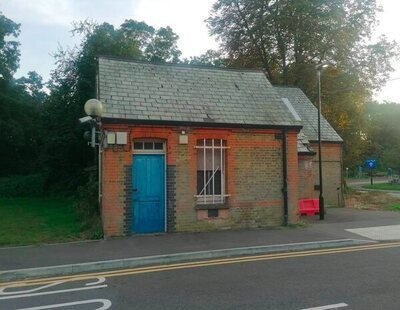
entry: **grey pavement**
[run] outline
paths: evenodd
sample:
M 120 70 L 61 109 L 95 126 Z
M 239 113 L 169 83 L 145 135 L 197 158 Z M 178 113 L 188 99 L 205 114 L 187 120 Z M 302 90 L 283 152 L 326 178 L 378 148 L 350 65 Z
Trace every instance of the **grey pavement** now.
M 38 267 L 119 259 L 176 253 L 233 248 L 293 243 L 342 239 L 342 234 L 317 231 L 307 228 L 287 228 L 285 229 L 251 230 L 224 231 L 196 233 L 182 233 L 136 236 L 89 242 L 81 242 L 51 245 L 34 246 L 15 248 L 6 248 L 0 249 L 0 270 Z
M 325 222 L 319 221 L 317 216 L 302 218 L 310 223 L 306 228 L 287 228 L 209 232 L 197 233 L 180 233 L 136 236 L 106 240 L 47 245 L 0 249 L 0 271 L 61 265 L 141 257 L 148 256 L 226 249 L 296 243 L 334 240 L 343 239 L 358 239 L 369 240 L 368 238 L 345 230 L 348 229 L 400 224 L 400 213 L 385 211 L 372 211 L 341 208 L 328 208 Z

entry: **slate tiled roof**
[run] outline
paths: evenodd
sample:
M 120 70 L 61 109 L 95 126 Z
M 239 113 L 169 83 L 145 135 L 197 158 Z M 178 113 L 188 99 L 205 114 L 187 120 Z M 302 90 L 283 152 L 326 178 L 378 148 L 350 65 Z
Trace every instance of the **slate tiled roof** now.
M 310 143 L 306 136 L 305 135 L 303 130 L 300 130 L 300 131 L 297 136 L 297 149 L 298 153 L 310 154 L 314 154 L 314 152 L 310 145 Z
M 290 102 L 302 120 L 303 127 L 302 131 L 306 137 L 310 141 L 318 141 L 318 110 L 308 98 L 302 91 L 301 89 L 292 87 L 280 87 L 274 87 L 282 98 L 287 98 Z M 343 142 L 342 139 L 323 116 L 321 119 L 321 141 L 338 142 Z
M 295 118 L 282 101 L 276 90 L 269 82 L 262 71 L 225 69 L 174 65 L 161 65 L 117 59 L 106 57 L 99 57 L 99 96 L 104 105 L 103 118 L 109 118 L 142 121 L 166 121 L 200 123 L 208 123 L 269 126 L 294 126 L 301 127 L 301 123 Z

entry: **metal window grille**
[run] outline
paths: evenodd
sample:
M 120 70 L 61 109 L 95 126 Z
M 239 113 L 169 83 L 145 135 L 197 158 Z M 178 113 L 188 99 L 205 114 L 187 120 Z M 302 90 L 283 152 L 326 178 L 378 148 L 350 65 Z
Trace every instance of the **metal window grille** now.
M 225 193 L 225 158 L 227 146 L 226 145 L 226 141 L 221 139 L 199 139 L 196 146 L 197 152 L 197 204 L 217 204 L 224 203 L 225 197 L 230 196 Z

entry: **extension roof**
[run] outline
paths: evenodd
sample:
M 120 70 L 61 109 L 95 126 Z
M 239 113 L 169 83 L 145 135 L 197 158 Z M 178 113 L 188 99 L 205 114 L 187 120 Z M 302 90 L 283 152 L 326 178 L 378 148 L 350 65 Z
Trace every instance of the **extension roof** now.
M 132 61 L 101 56 L 99 60 L 99 97 L 104 105 L 103 119 L 108 120 L 131 122 L 177 123 L 266 127 L 290 127 L 301 128 L 301 123 L 293 114 L 283 102 L 276 88 L 272 86 L 262 71 L 250 70 L 228 69 L 194 66 L 156 64 Z
M 310 142 L 318 141 L 318 110 L 303 92 L 301 89 L 292 87 L 284 87 L 278 86 L 274 88 L 279 94 L 281 98 L 287 98 L 301 119 L 302 120 L 303 128 L 301 131 Z M 327 142 L 336 142 L 340 143 L 344 141 L 342 139 L 338 134 L 325 118 L 322 115 L 321 122 L 321 140 Z

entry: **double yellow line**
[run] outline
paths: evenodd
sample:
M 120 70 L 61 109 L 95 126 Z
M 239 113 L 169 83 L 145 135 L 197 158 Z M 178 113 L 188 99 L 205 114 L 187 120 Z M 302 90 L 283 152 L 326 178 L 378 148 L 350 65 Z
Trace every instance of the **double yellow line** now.
M 209 260 L 179 263 L 153 266 L 118 270 L 84 274 L 46 278 L 26 280 L 0 283 L 0 287 L 17 287 L 26 286 L 43 285 L 59 281 L 65 282 L 89 280 L 94 278 L 103 277 L 116 277 L 165 271 L 194 268 L 241 263 L 292 258 L 322 255 L 335 254 L 354 252 L 372 250 L 391 248 L 400 247 L 400 242 L 394 242 L 392 243 L 385 243 L 361 246 L 345 247 L 330 249 L 313 250 L 294 252 L 290 252 L 274 254 L 268 254 L 251 256 L 247 256 Z

